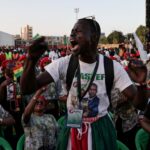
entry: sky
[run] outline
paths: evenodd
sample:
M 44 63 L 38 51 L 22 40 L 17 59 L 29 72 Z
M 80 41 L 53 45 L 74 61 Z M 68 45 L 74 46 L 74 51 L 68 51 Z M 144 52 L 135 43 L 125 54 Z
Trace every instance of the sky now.
M 70 35 L 70 32 L 76 21 L 76 14 L 74 10 L 75 8 L 79 8 L 78 18 L 81 18 L 94 15 L 96 19 L 99 23 L 101 27 L 101 31 L 107 35 L 111 33 L 111 32 L 115 30 L 123 32 L 124 34 L 129 33 L 135 32 L 136 28 L 140 25 L 145 25 L 145 0 L 0 0 L 0 31 L 6 32 L 14 35 L 16 34 L 20 34 L 21 28 L 27 24 L 33 27 L 33 36 L 37 33 L 41 35 L 53 35 L 57 36 Z

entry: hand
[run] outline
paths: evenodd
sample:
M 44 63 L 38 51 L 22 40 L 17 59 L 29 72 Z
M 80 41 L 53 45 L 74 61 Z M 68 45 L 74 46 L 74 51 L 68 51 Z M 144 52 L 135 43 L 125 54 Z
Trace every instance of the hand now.
M 47 86 L 43 86 L 43 87 L 37 90 L 34 96 L 34 97 L 38 97 L 44 92 L 47 90 Z
M 146 82 L 147 72 L 146 64 L 145 66 L 144 63 L 140 60 L 130 60 L 128 67 L 128 73 L 132 81 L 133 79 L 133 81 L 138 83 L 142 83 Z
M 28 55 L 32 60 L 36 60 L 37 61 L 42 55 L 45 51 L 46 50 L 48 49 L 48 46 L 46 42 L 45 41 L 45 37 L 41 37 L 41 38 L 36 39 L 38 40 L 33 41 L 33 42 L 29 47 L 28 51 Z
M 4 87 L 8 85 L 14 81 L 11 79 L 6 79 L 8 80 L 3 81 L 1 85 L 2 86 Z

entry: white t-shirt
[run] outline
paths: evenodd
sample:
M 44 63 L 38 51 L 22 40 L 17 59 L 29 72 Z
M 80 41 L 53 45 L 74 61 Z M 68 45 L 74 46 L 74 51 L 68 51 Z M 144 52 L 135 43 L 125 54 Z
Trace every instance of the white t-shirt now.
M 123 67 L 129 66 L 128 65 L 129 62 L 127 60 L 123 60 L 122 62 L 121 60 L 121 64 L 123 65 Z
M 58 54 L 54 51 L 52 51 L 49 53 L 49 57 L 52 61 L 58 59 L 59 58 Z
M 89 90 L 84 97 L 81 102 L 81 106 L 83 110 L 83 113 L 84 117 L 93 117 L 99 115 L 99 116 L 103 116 L 107 114 L 107 110 L 109 106 L 109 101 L 108 97 L 106 93 L 105 77 L 104 68 L 104 56 L 100 54 L 99 57 L 99 66 L 93 82 L 95 84 L 91 86 Z M 65 81 L 66 83 L 66 75 L 69 62 L 70 58 L 70 56 L 66 56 L 66 57 L 61 58 L 46 66 L 45 69 L 53 78 L 55 82 L 60 79 Z M 121 65 L 117 62 L 113 60 L 114 66 L 114 81 L 113 88 L 118 88 L 121 92 L 126 88 L 132 84 L 132 83 L 128 75 Z M 91 64 L 85 63 L 81 61 L 79 61 L 80 66 L 81 80 L 81 87 L 82 91 L 85 91 L 89 83 L 96 64 L 96 62 Z M 77 108 L 79 107 L 79 101 L 77 95 L 77 79 L 78 78 L 74 77 L 72 84 L 67 101 L 67 107 L 68 109 Z

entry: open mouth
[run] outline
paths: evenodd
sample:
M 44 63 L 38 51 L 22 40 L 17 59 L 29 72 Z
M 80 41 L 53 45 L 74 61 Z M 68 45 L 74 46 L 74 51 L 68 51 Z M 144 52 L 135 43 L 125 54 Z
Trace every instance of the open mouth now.
M 73 47 L 74 47 L 78 44 L 75 40 L 71 39 L 70 38 L 70 42 L 72 46 Z
M 80 50 L 80 46 L 78 42 L 73 38 L 71 38 L 70 41 L 72 47 L 71 50 L 72 53 L 78 54 Z

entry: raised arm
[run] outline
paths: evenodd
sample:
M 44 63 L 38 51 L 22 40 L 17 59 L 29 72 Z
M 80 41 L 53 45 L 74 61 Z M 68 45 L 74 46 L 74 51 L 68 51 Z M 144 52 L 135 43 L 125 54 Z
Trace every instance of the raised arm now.
M 28 122 L 30 119 L 32 113 L 33 113 L 35 105 L 36 105 L 36 102 L 38 98 L 41 94 L 42 93 L 47 89 L 44 87 L 42 88 L 41 88 L 38 90 L 36 92 L 29 102 L 24 111 L 23 116 L 23 120 L 25 123 L 29 123 Z
M 129 100 L 131 100 L 133 104 L 136 108 L 140 110 L 144 110 L 146 106 L 148 99 L 146 91 L 146 86 L 140 86 L 134 87 L 136 86 L 132 85 L 128 87 L 122 92 L 126 97 L 128 97 Z
M 42 37 L 33 42 L 33 44 L 29 47 L 28 54 L 24 68 L 24 69 L 20 82 L 22 94 L 30 94 L 34 92 L 34 91 L 47 84 L 54 81 L 53 80 L 52 77 L 46 72 L 43 73 L 37 77 L 36 78 L 35 71 L 35 66 L 38 60 L 42 55 L 48 47 L 47 46 L 47 42 L 46 44 L 45 39 L 46 38 Z
M 146 67 L 141 61 L 137 60 L 136 61 L 132 61 L 130 62 L 128 68 L 129 66 L 128 73 L 133 82 L 135 82 L 135 85 L 132 85 L 126 88 L 123 92 L 123 94 L 129 98 L 131 100 L 132 100 L 135 107 L 141 110 L 144 110 L 148 101 L 149 93 L 147 92 L 150 92 L 146 90 L 146 81 L 147 71 Z

